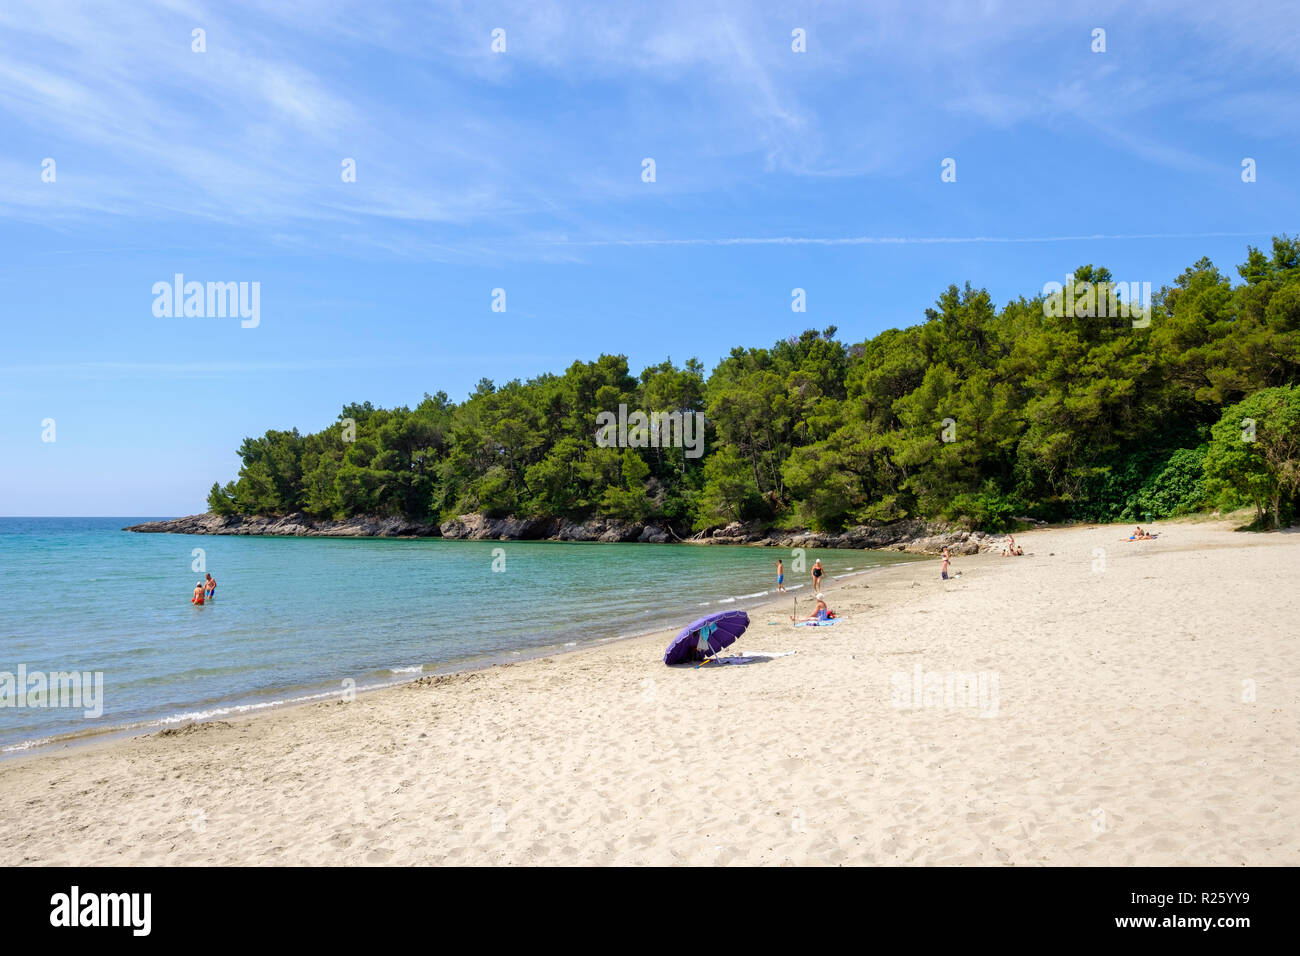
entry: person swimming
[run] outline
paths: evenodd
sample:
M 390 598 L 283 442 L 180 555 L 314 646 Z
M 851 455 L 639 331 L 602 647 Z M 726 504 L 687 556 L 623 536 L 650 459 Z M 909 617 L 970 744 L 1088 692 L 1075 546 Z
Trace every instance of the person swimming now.
M 205 597 L 209 599 L 213 598 L 217 583 L 208 572 L 205 576 L 204 588 L 205 592 Z
M 201 581 L 196 584 L 192 598 L 190 603 L 200 606 L 204 605 L 204 591 L 203 582 Z

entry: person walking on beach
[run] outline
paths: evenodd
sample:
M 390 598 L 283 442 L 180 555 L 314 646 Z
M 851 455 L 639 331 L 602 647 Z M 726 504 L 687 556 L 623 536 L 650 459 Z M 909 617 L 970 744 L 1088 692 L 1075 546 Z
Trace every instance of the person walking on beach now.
M 816 594 L 821 594 L 821 579 L 824 573 L 819 558 L 815 562 L 811 572 L 813 588 Z
M 206 598 L 210 599 L 214 597 L 215 590 L 217 583 L 210 573 L 205 574 L 204 590 Z
M 950 561 L 950 553 L 948 548 L 944 547 L 942 550 L 941 575 L 941 580 L 948 580 L 948 569 Z
M 786 590 L 783 583 L 784 574 L 783 569 L 783 563 L 781 559 L 778 559 L 777 564 L 777 575 L 778 593 L 785 593 Z
M 204 605 L 204 593 L 203 582 L 201 581 L 196 584 L 191 601 L 192 604 L 200 606 Z

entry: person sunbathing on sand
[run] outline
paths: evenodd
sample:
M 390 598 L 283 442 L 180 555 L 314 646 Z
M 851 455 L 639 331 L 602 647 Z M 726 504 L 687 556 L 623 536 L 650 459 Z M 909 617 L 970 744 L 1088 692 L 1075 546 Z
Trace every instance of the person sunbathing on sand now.
M 804 621 L 823 620 L 834 619 L 836 616 L 834 612 L 830 610 L 824 600 L 819 596 L 817 599 L 817 604 L 814 612 L 802 619 L 797 619 L 792 615 L 791 620 L 796 622 L 800 620 Z

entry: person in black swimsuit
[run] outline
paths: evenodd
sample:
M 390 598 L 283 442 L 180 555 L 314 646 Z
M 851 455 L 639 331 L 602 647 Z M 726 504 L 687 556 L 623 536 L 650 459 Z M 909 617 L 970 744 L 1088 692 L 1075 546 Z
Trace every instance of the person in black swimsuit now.
M 823 575 L 820 559 L 817 559 L 812 569 L 812 581 L 815 593 L 820 593 L 821 589 L 820 580 Z

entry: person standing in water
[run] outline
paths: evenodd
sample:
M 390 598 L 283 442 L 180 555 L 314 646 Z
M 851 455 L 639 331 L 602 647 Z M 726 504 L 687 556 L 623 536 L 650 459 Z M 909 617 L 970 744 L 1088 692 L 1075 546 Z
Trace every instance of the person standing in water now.
M 821 593 L 821 579 L 824 573 L 819 558 L 815 562 L 811 572 L 814 591 L 817 595 Z
M 206 598 L 210 599 L 214 597 L 214 594 L 217 583 L 210 573 L 205 574 L 204 590 Z
M 778 592 L 783 594 L 786 590 L 783 583 L 784 574 L 783 569 L 783 563 L 781 559 L 778 559 L 777 564 L 777 576 Z
M 204 593 L 203 582 L 201 581 L 196 584 L 192 598 L 190 603 L 200 606 L 204 605 Z

